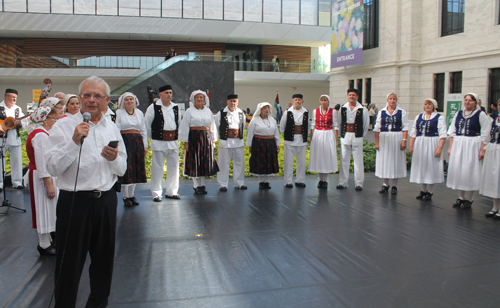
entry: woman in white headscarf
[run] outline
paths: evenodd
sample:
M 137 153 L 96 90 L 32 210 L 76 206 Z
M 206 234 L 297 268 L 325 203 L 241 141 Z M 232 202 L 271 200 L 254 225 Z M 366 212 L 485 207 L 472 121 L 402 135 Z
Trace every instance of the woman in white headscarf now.
M 209 99 L 206 93 L 200 90 L 192 91 L 190 98 L 190 108 L 185 111 L 179 130 L 179 141 L 183 142 L 185 151 L 184 166 L 184 175 L 193 178 L 193 187 L 196 194 L 207 194 L 204 182 L 204 177 L 214 176 L 219 170 L 214 154 L 214 144 L 217 139 L 217 132 L 213 114 L 209 108 Z
M 25 177 L 25 183 L 29 181 L 29 185 L 32 213 L 32 218 L 33 228 L 37 229 L 39 240 L 37 248 L 41 256 L 48 256 L 57 254 L 55 248 L 52 244 L 51 232 L 55 232 L 56 210 L 58 191 L 55 181 L 46 170 L 45 149 L 49 135 L 49 131 L 57 120 L 56 115 L 57 111 L 45 106 L 41 106 L 34 111 L 30 117 L 33 124 L 34 122 L 34 129 L 29 135 L 26 142 L 26 150 L 29 160 L 29 170 Z
M 116 111 L 116 124 L 121 133 L 127 152 L 127 170 L 124 175 L 120 179 L 122 186 L 124 205 L 130 207 L 140 204 L 134 195 L 136 183 L 146 183 L 147 181 L 144 159 L 148 148 L 147 133 L 145 123 L 144 115 L 142 111 L 138 109 L 139 102 L 136 96 L 130 92 L 125 92 L 118 98 L 118 108 Z
M 490 132 L 490 142 L 485 148 L 485 154 L 482 169 L 479 193 L 488 197 L 493 198 L 493 207 L 491 211 L 485 214 L 486 217 L 492 217 L 495 219 L 500 219 L 500 141 L 500 117 L 493 120 Z
M 473 202 L 472 198 L 475 191 L 480 190 L 480 183 L 482 164 L 485 152 L 484 148 L 488 142 L 491 126 L 491 120 L 485 112 L 481 111 L 478 107 L 479 97 L 474 93 L 469 93 L 464 96 L 464 109 L 457 112 L 454 117 L 448 130 L 449 141 L 449 148 L 448 150 L 449 160 L 447 176 L 447 187 L 454 189 L 459 191 L 459 199 L 451 206 L 465 209 L 470 208 Z
M 279 172 L 279 167 L 278 154 L 280 149 L 279 146 L 281 142 L 279 131 L 276 120 L 271 115 L 271 110 L 272 106 L 267 102 L 263 102 L 258 104 L 257 108 L 247 129 L 247 135 L 246 144 L 249 148 L 251 155 L 249 163 L 250 173 L 259 176 L 259 189 L 271 189 L 270 185 L 268 181 L 268 177 L 274 175 Z
M 66 115 L 72 115 L 76 114 L 79 111 L 80 107 L 79 97 L 77 95 L 73 94 L 66 94 L 65 98 L 65 102 L 66 106 L 65 111 Z
M 59 119 L 63 117 L 64 115 L 64 107 L 65 102 L 56 97 L 48 97 L 39 104 L 39 107 L 45 106 L 51 108 L 52 112 L 54 112 L 56 118 Z
M 328 186 L 328 173 L 338 172 L 337 153 L 336 149 L 337 145 L 338 129 L 337 114 L 334 109 L 329 107 L 330 99 L 328 95 L 320 95 L 320 107 L 313 110 L 311 118 L 311 137 L 308 171 L 319 173 L 319 183 L 316 187 L 326 189 Z
M 434 184 L 444 182 L 444 174 L 442 150 L 447 137 L 445 117 L 435 111 L 439 105 L 435 99 L 429 98 L 424 101 L 424 112 L 415 118 L 410 135 L 409 154 L 412 155 L 412 160 L 410 182 L 417 183 L 422 185 L 422 189 L 416 199 L 426 200 L 430 200 L 433 195 Z
M 373 130 L 375 135 L 375 148 L 377 151 L 376 157 L 375 176 L 383 179 L 383 185 L 379 193 L 387 193 L 390 187 L 389 182 L 392 178 L 392 185 L 391 194 L 397 194 L 397 187 L 398 179 L 406 176 L 406 146 L 408 131 L 408 121 L 406 111 L 397 106 L 398 99 L 396 93 L 389 93 L 387 96 L 387 106 L 378 112 L 375 126 Z

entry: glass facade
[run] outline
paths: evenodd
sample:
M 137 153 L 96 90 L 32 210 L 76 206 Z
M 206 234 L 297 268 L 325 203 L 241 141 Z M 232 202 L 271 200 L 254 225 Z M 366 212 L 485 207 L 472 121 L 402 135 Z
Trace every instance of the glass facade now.
M 218 20 L 241 21 L 275 23 L 294 24 L 330 27 L 331 21 L 331 0 L 22 0 L 0 0 L 2 4 L 2 12 L 42 13 L 90 15 L 127 16 L 147 17 L 186 18 Z

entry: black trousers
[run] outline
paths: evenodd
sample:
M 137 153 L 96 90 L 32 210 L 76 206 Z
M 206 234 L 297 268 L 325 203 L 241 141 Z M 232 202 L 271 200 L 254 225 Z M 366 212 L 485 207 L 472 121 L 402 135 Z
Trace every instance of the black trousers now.
M 77 192 L 74 201 L 73 209 L 71 214 L 71 206 L 74 192 L 60 191 L 56 213 L 57 217 L 56 224 L 57 237 L 56 238 L 57 254 L 55 276 L 55 307 L 62 307 L 66 308 L 75 307 L 80 279 L 88 252 L 92 261 L 89 268 L 90 286 L 91 292 L 85 307 L 107 307 L 112 280 L 115 246 L 117 197 L 115 190 L 112 189 L 100 198 L 90 198 Z

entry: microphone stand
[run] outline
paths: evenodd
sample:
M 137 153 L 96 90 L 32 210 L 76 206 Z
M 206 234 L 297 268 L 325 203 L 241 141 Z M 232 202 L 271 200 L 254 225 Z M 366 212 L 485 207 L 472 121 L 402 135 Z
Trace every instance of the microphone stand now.
M 13 208 L 23 212 L 26 212 L 26 210 L 11 205 L 11 203 L 7 200 L 6 196 L 5 181 L 5 173 L 6 175 L 5 169 L 4 150 L 6 143 L 7 136 L 7 132 L 5 132 L 1 138 L 2 138 L 2 143 L 0 147 L 0 158 L 2 161 L 2 170 L 3 188 L 2 186 L 3 192 L 3 200 L 2 204 L 0 207 L 1 208 L 7 207 L 7 211 L 0 213 L 0 215 L 6 215 L 8 214 L 8 210 L 9 208 Z

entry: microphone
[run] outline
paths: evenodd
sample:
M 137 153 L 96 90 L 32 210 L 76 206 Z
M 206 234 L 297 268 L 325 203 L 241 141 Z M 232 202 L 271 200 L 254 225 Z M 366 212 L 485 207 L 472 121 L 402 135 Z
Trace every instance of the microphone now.
M 89 122 L 91 118 L 91 114 L 89 112 L 85 112 L 83 115 L 83 120 L 86 124 L 87 123 Z M 81 143 L 82 144 L 84 140 L 85 136 L 82 136 L 80 141 Z

